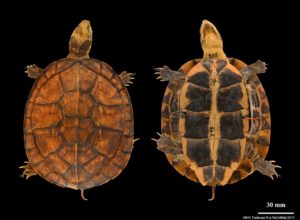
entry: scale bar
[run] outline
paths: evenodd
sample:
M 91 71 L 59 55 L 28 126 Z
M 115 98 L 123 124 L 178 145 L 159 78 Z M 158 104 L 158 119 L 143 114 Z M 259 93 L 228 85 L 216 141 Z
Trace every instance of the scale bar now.
M 294 215 L 294 212 L 258 212 L 259 215 Z

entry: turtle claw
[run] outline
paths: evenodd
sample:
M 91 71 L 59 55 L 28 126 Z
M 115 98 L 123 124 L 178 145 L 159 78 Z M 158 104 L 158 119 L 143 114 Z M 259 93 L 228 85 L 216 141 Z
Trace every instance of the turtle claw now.
M 122 81 L 125 86 L 129 86 L 129 84 L 134 84 L 132 83 L 134 82 L 130 81 L 134 79 L 133 75 L 134 77 L 135 73 L 129 73 L 125 71 L 124 71 L 119 75 Z
M 141 139 L 139 138 L 135 138 L 137 139 L 133 139 L 133 144 L 137 141 Z
M 155 71 L 158 71 L 153 74 L 158 75 L 159 75 L 156 79 L 160 80 L 161 81 L 167 81 L 171 80 L 171 75 L 169 74 L 173 71 L 167 66 L 162 66 L 164 67 L 154 68 Z
M 150 138 L 157 143 L 157 149 L 165 153 L 170 154 L 175 156 L 183 153 L 182 151 L 182 147 L 180 141 L 176 140 L 170 136 L 164 133 L 162 134 L 156 133 L 159 135 L 159 139 Z
M 254 161 L 256 168 L 259 172 L 265 175 L 270 177 L 273 181 L 275 175 L 277 179 L 278 178 L 281 176 L 276 172 L 276 168 L 282 168 L 281 166 L 273 164 L 277 161 L 272 160 L 270 161 L 265 161 L 260 158 L 260 159 Z
M 156 75 L 160 75 L 156 78 L 161 81 L 166 81 L 179 80 L 184 79 L 185 75 L 182 72 L 176 71 L 171 70 L 168 66 L 162 66 L 164 67 L 154 68 L 154 70 L 158 72 L 153 73 Z
M 27 160 L 25 163 L 24 161 L 25 165 L 19 167 L 20 169 L 24 169 L 23 173 L 22 173 L 21 177 L 25 177 L 27 181 L 28 178 L 37 174 L 33 169 Z
M 25 70 L 26 68 L 25 73 L 28 74 L 28 77 L 36 79 L 42 74 L 43 70 L 44 69 L 39 68 L 37 65 L 33 64 L 34 65 L 29 65 L 25 67 Z

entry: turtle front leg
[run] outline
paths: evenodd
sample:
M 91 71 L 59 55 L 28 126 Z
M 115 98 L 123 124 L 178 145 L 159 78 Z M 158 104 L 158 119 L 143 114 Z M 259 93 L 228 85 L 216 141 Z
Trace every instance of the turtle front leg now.
M 34 65 L 30 65 L 26 66 L 25 74 L 26 72 L 28 75 L 28 77 L 36 79 L 42 74 L 44 70 L 38 67 L 37 65 L 33 64 Z
M 164 66 L 160 68 L 156 68 L 154 69 L 158 72 L 153 73 L 160 76 L 156 77 L 161 81 L 172 81 L 176 82 L 177 81 L 181 81 L 185 79 L 185 74 L 179 71 L 175 71 L 171 70 L 168 66 Z
M 20 169 L 24 169 L 22 176 L 23 177 L 25 177 L 27 179 L 32 176 L 37 175 L 37 174 L 33 169 L 28 161 L 27 162 L 26 160 L 25 165 L 19 167 Z
M 119 75 L 122 81 L 125 86 L 129 86 L 129 84 L 133 84 L 134 83 L 130 81 L 133 80 L 134 78 L 133 76 L 136 74 L 134 73 L 129 73 L 125 71 L 124 71 Z
M 269 161 L 262 159 L 258 152 L 257 153 L 257 148 L 254 147 L 251 139 L 248 139 L 245 151 L 245 157 L 253 161 L 254 167 L 254 168 L 262 174 L 267 176 L 271 178 L 272 180 L 274 179 L 273 176 L 279 177 L 278 172 L 277 174 L 276 168 L 281 168 L 281 166 L 273 164 L 276 162 L 273 160 Z
M 249 65 L 243 69 L 241 70 L 241 74 L 243 75 L 246 82 L 252 81 L 250 80 L 255 78 L 254 77 L 256 74 L 265 73 L 267 69 L 266 65 L 267 64 L 262 61 L 259 60 L 254 63 Z
M 162 134 L 157 134 L 160 136 L 159 139 L 151 139 L 157 142 L 157 146 L 158 150 L 159 150 L 167 154 L 170 154 L 176 157 L 183 154 L 182 146 L 179 140 L 176 140 L 170 136 L 164 133 Z

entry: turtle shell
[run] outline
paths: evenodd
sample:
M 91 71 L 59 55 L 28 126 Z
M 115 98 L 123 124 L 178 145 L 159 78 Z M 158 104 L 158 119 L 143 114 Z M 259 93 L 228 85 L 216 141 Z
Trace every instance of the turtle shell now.
M 48 181 L 59 186 L 75 189 L 86 189 L 103 184 L 117 176 L 124 168 L 129 160 L 133 144 L 133 115 L 131 102 L 127 91 L 120 78 L 108 64 L 94 59 L 73 59 L 67 58 L 51 63 L 36 81 L 32 89 L 26 105 L 24 123 L 24 133 L 26 153 L 30 164 L 36 173 Z
M 268 101 L 264 90 L 257 76 L 251 85 L 252 86 L 247 86 L 247 96 L 251 95 L 255 97 L 256 103 L 249 103 L 250 108 L 256 108 L 255 109 L 258 115 L 261 111 L 262 117 L 256 118 L 256 123 L 259 123 L 260 128 L 259 133 L 253 136 L 253 143 L 256 148 L 263 159 L 266 157 L 268 151 L 270 139 L 270 117 Z M 162 133 L 165 133 L 174 137 L 178 137 L 180 136 L 178 132 L 179 128 L 179 114 L 175 113 L 180 111 L 179 106 L 179 97 L 181 90 L 177 88 L 173 82 L 169 82 L 164 97 L 162 105 L 162 112 L 161 127 Z M 193 181 L 199 182 L 194 171 L 186 161 L 178 159 L 174 160 L 173 156 L 167 153 L 166 156 L 171 165 L 181 174 Z M 240 161 L 238 168 L 233 173 L 227 183 L 234 183 L 248 176 L 254 171 L 253 162 L 249 160 Z M 187 62 L 180 67 L 179 71 L 188 74 L 191 69 L 201 61 L 201 59 L 195 59 Z M 238 71 L 246 67 L 245 63 L 237 59 L 230 58 L 229 61 Z

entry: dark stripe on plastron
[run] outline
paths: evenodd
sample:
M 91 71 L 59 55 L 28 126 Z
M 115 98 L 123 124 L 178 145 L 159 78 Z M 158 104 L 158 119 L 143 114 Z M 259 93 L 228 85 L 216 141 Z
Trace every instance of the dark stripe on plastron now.
M 196 85 L 199 86 L 207 88 L 210 88 L 209 83 L 209 73 L 205 71 L 201 72 L 199 72 L 195 74 L 190 78 L 186 81 L 188 82 Z
M 234 73 L 230 70 L 226 68 L 225 70 L 224 70 L 220 73 L 219 78 L 220 88 L 228 87 L 228 86 L 238 83 L 240 83 L 242 80 L 241 76 L 238 76 L 238 75 Z
M 237 113 L 239 114 L 230 114 L 221 116 L 220 120 L 221 132 L 221 137 L 227 139 L 233 140 L 234 139 L 239 139 L 244 138 L 243 127 L 243 117 L 241 113 Z
M 226 66 L 227 62 L 228 61 L 222 60 L 217 60 L 217 73 L 218 73 Z
M 188 87 L 186 94 L 186 98 L 191 102 L 187 105 L 186 109 L 190 111 L 198 112 L 205 111 L 209 111 L 211 107 L 211 91 L 209 90 L 205 90 L 198 87 L 196 87 L 190 84 Z
M 216 166 L 215 169 L 215 175 L 218 180 L 221 181 L 223 180 L 225 172 L 225 168 L 220 166 Z
M 217 102 L 218 111 L 225 112 L 232 112 L 237 111 L 243 109 L 242 105 L 239 103 L 241 99 L 243 96 L 240 85 L 237 85 L 237 86 L 229 88 L 230 89 L 220 90 L 219 91 L 217 95 Z
M 213 177 L 213 166 L 208 166 L 203 168 L 203 173 L 205 181 L 209 182 L 208 181 Z
M 209 118 L 208 116 L 200 115 L 192 115 L 188 113 L 185 116 L 185 132 L 184 137 L 191 138 L 199 139 L 200 138 L 207 138 L 208 136 L 208 126 Z
M 219 141 L 217 153 L 217 164 L 221 166 L 225 166 L 230 167 L 231 162 L 237 162 L 240 160 L 241 154 L 241 147 L 238 141 L 232 141 L 221 139 Z
M 213 162 L 210 156 L 210 150 L 209 141 L 208 139 L 200 140 L 194 140 L 188 139 L 187 144 L 187 156 L 199 166 L 201 167 L 203 166 L 207 166 L 212 165 Z

